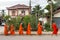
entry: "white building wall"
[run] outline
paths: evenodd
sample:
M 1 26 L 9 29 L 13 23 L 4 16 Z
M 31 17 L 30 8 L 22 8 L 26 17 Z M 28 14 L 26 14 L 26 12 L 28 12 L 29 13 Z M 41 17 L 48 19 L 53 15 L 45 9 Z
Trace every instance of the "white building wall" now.
M 47 23 L 47 18 L 43 18 L 44 24 Z
M 30 11 L 26 10 L 26 14 L 24 15 L 29 15 L 29 12 Z
M 8 11 L 8 15 L 12 16 L 11 15 L 10 13 L 12 12 L 9 10 Z
M 29 15 L 29 12 L 26 8 L 25 13 L 25 15 Z M 19 10 L 18 11 L 18 15 L 23 14 L 21 13 L 22 9 L 21 9 Z
M 47 18 L 39 18 L 39 21 L 43 21 L 44 24 L 47 23 Z
M 21 13 L 21 10 L 18 10 L 18 15 L 22 14 Z
M 55 14 L 54 13 L 54 17 L 60 17 L 60 12 Z
M 12 16 L 12 10 L 9 10 L 9 15 Z M 17 11 L 15 9 L 15 15 L 17 15 Z

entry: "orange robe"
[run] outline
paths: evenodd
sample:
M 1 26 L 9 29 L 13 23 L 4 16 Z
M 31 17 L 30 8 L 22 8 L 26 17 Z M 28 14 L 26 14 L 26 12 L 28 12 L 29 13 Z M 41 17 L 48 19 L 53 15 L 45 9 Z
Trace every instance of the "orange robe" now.
M 10 30 L 10 34 L 13 35 L 15 34 L 14 27 L 15 26 L 11 25 Z
M 31 27 L 29 22 L 28 27 L 26 33 L 28 35 L 32 34 L 31 33 Z
M 4 26 L 4 35 L 8 35 L 8 29 L 6 23 Z
M 57 35 L 58 31 L 58 29 L 56 23 L 54 23 L 52 24 L 53 34 Z
M 40 35 L 42 34 L 42 24 L 41 26 L 39 21 L 38 26 L 37 34 Z
M 21 23 L 19 29 L 19 34 L 22 35 L 23 33 L 23 28 Z

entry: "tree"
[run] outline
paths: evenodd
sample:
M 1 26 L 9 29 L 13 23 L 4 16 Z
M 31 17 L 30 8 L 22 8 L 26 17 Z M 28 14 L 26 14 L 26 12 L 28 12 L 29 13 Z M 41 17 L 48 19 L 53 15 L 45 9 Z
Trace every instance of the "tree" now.
M 38 17 L 42 15 L 41 10 L 41 9 L 40 5 L 36 5 L 33 9 L 33 12 L 36 17 L 38 18 L 40 18 Z
M 53 11 L 57 9 L 56 8 L 58 7 L 56 4 L 52 3 L 53 9 Z M 49 12 L 50 10 L 50 5 L 49 4 L 44 8 L 47 9 Z
M 24 26 L 23 26 L 26 31 L 26 29 L 29 22 L 30 24 L 31 19 L 30 21 L 30 16 L 25 16 L 23 19 Z
M 15 30 L 18 30 L 19 28 L 19 26 L 21 22 L 21 18 L 22 17 L 18 16 L 15 18 L 11 18 L 9 17 L 11 16 L 7 16 L 6 15 L 5 20 L 8 20 L 5 22 L 9 27 L 10 30 L 10 26 L 13 24 L 15 28 Z M 10 20 L 8 19 L 10 18 Z
M 48 16 L 46 17 L 50 19 L 48 19 L 50 22 L 51 16 L 50 4 L 49 4 L 44 8 L 48 10 L 48 12 L 44 15 Z M 52 13 L 53 11 L 52 16 L 54 15 L 54 11 L 56 10 L 58 6 L 57 7 L 56 3 L 52 3 Z

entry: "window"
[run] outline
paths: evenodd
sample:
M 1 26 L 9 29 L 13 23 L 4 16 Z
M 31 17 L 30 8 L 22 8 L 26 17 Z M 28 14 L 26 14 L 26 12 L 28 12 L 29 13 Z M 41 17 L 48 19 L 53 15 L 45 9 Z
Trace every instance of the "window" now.
M 25 15 L 25 11 L 23 9 L 21 12 L 22 15 Z
M 24 9 L 23 11 L 22 9 L 21 13 L 25 13 Z
M 15 11 L 13 9 L 12 14 L 12 16 L 15 16 Z

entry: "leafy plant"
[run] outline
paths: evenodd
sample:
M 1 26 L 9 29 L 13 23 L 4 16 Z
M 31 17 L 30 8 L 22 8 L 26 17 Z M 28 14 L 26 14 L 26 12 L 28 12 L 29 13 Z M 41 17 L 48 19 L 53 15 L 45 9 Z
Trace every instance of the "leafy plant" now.
M 31 18 L 31 22 L 29 23 L 31 23 L 32 31 L 36 31 L 37 29 L 37 23 L 39 22 L 36 22 L 36 17 L 32 15 L 31 14 L 30 20 Z
M 12 17 L 9 16 L 5 16 L 3 17 L 5 21 L 10 20 L 8 19 Z
M 52 28 L 50 27 L 50 23 L 45 23 L 45 26 L 44 24 L 46 31 L 52 31 Z
M 30 17 L 31 16 L 25 16 L 23 19 L 24 27 L 26 30 L 28 23 L 30 23 L 31 22 Z
M 10 29 L 10 25 L 12 25 L 13 23 L 15 30 L 18 30 L 19 28 L 19 26 L 21 22 L 20 16 L 19 16 L 15 18 L 11 18 L 11 20 L 7 20 L 6 24 L 9 26 L 9 30 Z

